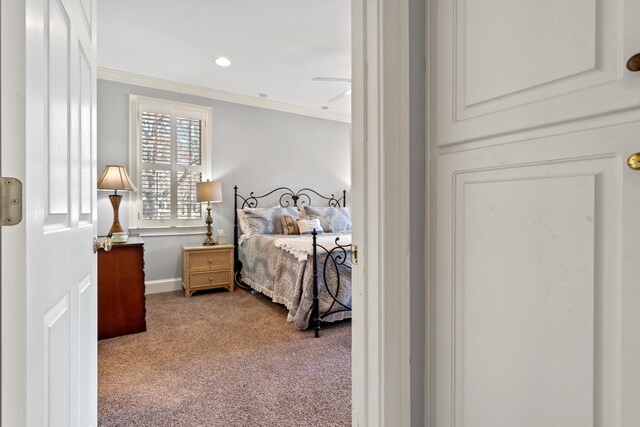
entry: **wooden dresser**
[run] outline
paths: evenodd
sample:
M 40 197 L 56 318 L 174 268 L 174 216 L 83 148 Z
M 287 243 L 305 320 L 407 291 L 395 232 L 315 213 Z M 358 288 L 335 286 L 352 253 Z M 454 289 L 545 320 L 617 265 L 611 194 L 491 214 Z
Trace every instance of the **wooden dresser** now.
M 102 339 L 146 331 L 145 310 L 144 243 L 140 236 L 130 236 L 127 243 L 113 243 L 111 251 L 107 252 L 102 250 L 98 252 L 98 338 Z
M 233 268 L 233 245 L 216 245 L 212 246 L 182 246 L 183 260 L 183 271 L 182 282 L 186 297 L 189 298 L 196 291 L 215 288 L 226 288 L 230 291 L 234 291 Z

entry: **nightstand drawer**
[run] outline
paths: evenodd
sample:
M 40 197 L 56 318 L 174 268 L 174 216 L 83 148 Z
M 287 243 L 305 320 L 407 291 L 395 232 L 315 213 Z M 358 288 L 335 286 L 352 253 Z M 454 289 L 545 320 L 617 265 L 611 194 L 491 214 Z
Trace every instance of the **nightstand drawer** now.
M 191 272 L 200 271 L 206 271 L 224 268 L 228 268 L 229 262 L 229 255 L 227 251 L 210 251 L 208 252 L 201 251 L 189 254 L 189 267 Z
M 194 273 L 190 274 L 189 283 L 190 281 L 190 288 L 194 289 L 201 288 L 207 288 L 219 286 L 229 286 L 230 270 L 226 270 L 213 272 L 199 273 Z

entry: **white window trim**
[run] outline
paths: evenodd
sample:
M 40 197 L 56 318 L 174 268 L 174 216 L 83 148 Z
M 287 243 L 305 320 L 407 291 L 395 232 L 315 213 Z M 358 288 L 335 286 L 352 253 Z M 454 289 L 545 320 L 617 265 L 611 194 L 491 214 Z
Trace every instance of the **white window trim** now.
M 212 108 L 206 106 L 141 96 L 132 94 L 129 98 L 129 172 L 137 187 L 141 187 L 141 174 L 139 158 L 140 134 L 140 105 L 150 104 L 171 110 L 178 110 L 200 114 L 204 115 L 202 135 L 203 139 L 202 144 L 203 149 L 202 156 L 202 180 L 212 179 Z M 129 225 L 130 232 L 146 236 L 186 235 L 199 234 L 204 234 L 204 228 L 205 208 L 202 212 L 200 219 L 184 220 L 173 224 L 148 226 L 140 224 L 139 215 L 142 205 L 141 194 L 139 190 L 130 194 Z

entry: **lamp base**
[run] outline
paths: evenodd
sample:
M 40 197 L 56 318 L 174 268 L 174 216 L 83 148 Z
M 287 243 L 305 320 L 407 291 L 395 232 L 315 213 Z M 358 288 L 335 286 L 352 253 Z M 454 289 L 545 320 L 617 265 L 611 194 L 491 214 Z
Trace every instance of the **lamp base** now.
M 213 220 L 212 221 L 211 210 L 211 204 L 209 201 L 207 204 L 207 214 L 205 222 L 206 224 L 206 237 L 203 243 L 203 246 L 211 246 L 215 245 L 215 243 L 212 238 L 212 227 L 211 227 Z
M 124 232 L 119 222 L 119 207 L 122 199 L 121 195 L 114 194 L 109 196 L 113 208 L 114 216 L 113 223 L 111 227 L 107 236 L 110 237 L 117 232 Z

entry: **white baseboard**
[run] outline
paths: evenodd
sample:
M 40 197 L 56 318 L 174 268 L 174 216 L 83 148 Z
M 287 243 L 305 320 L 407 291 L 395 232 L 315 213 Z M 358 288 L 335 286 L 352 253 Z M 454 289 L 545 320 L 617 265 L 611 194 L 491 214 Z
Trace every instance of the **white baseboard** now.
M 176 291 L 182 289 L 182 278 L 173 278 L 171 279 L 165 279 L 159 280 L 145 281 L 145 294 L 151 294 Z

